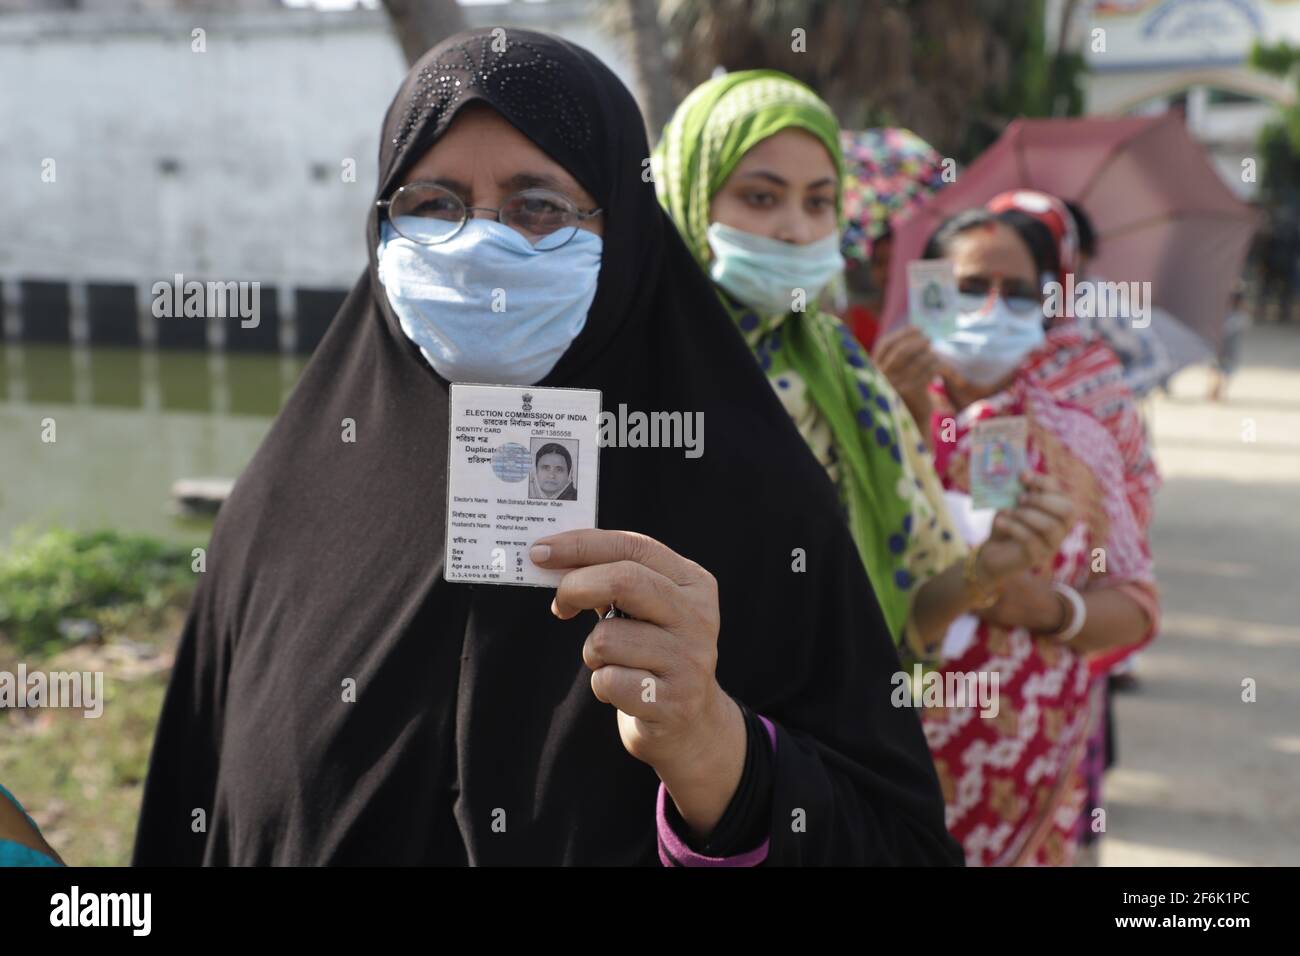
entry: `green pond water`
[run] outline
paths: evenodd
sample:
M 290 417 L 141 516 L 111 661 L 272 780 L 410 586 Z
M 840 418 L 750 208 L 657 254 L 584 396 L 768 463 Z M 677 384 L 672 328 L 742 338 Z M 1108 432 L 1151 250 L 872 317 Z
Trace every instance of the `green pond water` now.
M 0 344 L 0 548 L 10 541 L 16 529 L 61 526 L 82 529 L 105 528 L 153 534 L 175 540 L 192 540 L 206 523 L 180 517 L 170 501 L 171 484 L 182 478 L 235 478 L 254 453 L 306 361 L 303 357 Z

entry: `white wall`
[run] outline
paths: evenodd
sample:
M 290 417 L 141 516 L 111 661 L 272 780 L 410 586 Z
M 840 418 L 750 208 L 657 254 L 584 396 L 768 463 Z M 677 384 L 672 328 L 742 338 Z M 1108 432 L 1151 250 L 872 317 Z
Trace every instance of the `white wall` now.
M 363 226 L 377 177 L 377 150 L 383 114 L 407 69 L 382 11 L 321 12 L 289 10 L 212 15 L 168 12 L 116 16 L 110 13 L 14 14 L 0 19 L 0 277 L 150 282 L 173 276 L 349 288 L 365 264 Z M 617 60 L 617 50 L 588 15 L 586 2 L 467 7 L 471 23 L 530 20 Z M 206 53 L 191 52 L 191 30 L 206 29 Z M 356 182 L 343 182 L 341 163 L 356 160 Z M 42 183 L 42 162 L 54 159 L 56 182 Z
M 1083 27 L 1078 36 L 1090 71 L 1085 80 L 1086 111 L 1091 114 L 1164 112 L 1171 97 L 1187 93 L 1187 123 L 1190 134 L 1205 146 L 1210 160 L 1237 196 L 1248 201 L 1257 195 L 1258 184 L 1242 180 L 1242 160 L 1258 158 L 1256 144 L 1260 130 L 1277 116 L 1277 105 L 1295 102 L 1295 82 L 1254 71 L 1244 61 L 1253 41 L 1275 42 L 1300 37 L 1300 7 L 1280 0 L 1180 0 L 1164 4 L 1114 4 L 1081 19 Z M 1223 89 L 1258 98 L 1254 104 L 1210 104 L 1206 95 L 1209 88 Z M 1093 29 L 1104 30 L 1104 50 L 1093 47 Z

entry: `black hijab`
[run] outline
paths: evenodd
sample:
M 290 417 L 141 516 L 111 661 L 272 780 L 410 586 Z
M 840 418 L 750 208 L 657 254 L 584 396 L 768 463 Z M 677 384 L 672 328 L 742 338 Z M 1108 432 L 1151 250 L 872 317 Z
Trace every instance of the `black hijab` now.
M 220 515 L 178 652 L 153 751 L 135 849 L 136 864 L 511 863 L 656 864 L 654 771 L 624 752 L 613 709 L 594 699 L 580 651 L 595 616 L 561 622 L 549 614 L 549 589 L 451 584 L 443 580 L 448 388 L 404 336 L 377 279 L 378 217 L 367 222 L 369 263 Z M 944 830 L 942 801 L 917 716 L 888 702 L 898 662 L 833 491 L 642 176 L 649 152 L 637 106 L 625 87 L 594 55 L 555 37 L 513 30 L 464 32 L 440 44 L 415 64 L 385 116 L 377 198 L 388 196 L 466 102 L 484 100 L 574 176 L 606 211 L 602 268 L 586 327 L 542 385 L 599 388 L 607 409 L 704 412 L 705 454 L 688 460 L 681 449 L 603 449 L 600 470 L 600 524 L 646 533 L 714 572 L 722 595 L 718 679 L 725 691 L 778 724 L 770 862 L 952 862 L 960 857 Z M 806 552 L 807 571 L 791 570 L 796 547 Z M 343 419 L 355 422 L 355 442 L 342 441 Z M 796 808 L 806 815 L 805 833 L 790 826 Z

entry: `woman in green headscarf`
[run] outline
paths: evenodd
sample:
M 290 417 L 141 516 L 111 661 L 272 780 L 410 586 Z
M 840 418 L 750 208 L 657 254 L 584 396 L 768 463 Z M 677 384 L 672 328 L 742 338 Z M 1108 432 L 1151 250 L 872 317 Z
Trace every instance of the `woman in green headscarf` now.
M 896 642 L 907 631 L 911 647 L 932 645 L 958 616 L 989 602 L 1000 585 L 1029 564 L 1020 509 L 1000 515 L 989 544 L 971 556 L 951 524 L 928 449 L 900 397 L 837 318 L 818 307 L 818 295 L 843 268 L 841 253 L 843 161 L 837 119 L 811 89 L 778 71 L 757 70 L 726 74 L 699 86 L 683 101 L 665 129 L 651 161 L 658 195 L 699 262 L 714 279 L 721 297 L 807 443 L 839 489 L 853 537 Z

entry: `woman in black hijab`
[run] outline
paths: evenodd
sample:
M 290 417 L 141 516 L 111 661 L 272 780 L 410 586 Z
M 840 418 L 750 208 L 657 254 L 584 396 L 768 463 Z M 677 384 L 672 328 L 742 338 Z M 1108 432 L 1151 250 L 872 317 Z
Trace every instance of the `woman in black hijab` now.
M 642 176 L 649 152 L 637 106 L 625 87 L 591 54 L 553 36 L 499 28 L 455 35 L 415 64 L 385 117 L 376 209 L 367 224 L 370 262 L 221 513 L 180 645 L 155 744 L 135 847 L 136 864 L 707 864 L 954 863 L 961 857 L 943 827 L 943 804 L 916 714 L 890 705 L 897 658 L 826 475 L 808 451 Z M 546 568 L 571 568 L 555 595 L 533 588 L 455 584 L 443 580 L 449 386 L 404 331 L 379 276 L 382 207 L 450 130 L 475 119 L 520 133 L 600 208 L 599 280 L 581 332 L 538 385 L 602 389 L 604 407 L 704 413 L 708 454 L 687 459 L 679 448 L 605 448 L 600 458 L 600 522 L 615 531 L 573 532 L 552 538 Z M 598 622 L 580 611 L 614 603 L 631 617 Z M 467 207 L 495 207 L 509 192 L 461 197 Z M 656 702 L 641 703 L 641 674 L 659 682 Z M 492 158 L 491 131 L 479 140 L 480 160 Z M 349 418 L 353 441 L 339 440 Z

